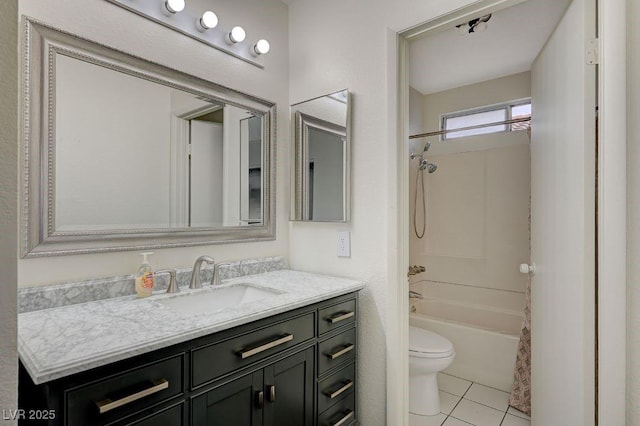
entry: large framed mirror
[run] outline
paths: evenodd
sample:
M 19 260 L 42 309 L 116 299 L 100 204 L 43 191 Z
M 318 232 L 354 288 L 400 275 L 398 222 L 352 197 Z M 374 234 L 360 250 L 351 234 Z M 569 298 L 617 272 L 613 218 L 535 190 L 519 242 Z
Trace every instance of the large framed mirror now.
M 84 39 L 25 17 L 24 63 L 23 224 L 23 257 L 184 246 L 275 239 L 275 104 Z
M 350 93 L 346 89 L 307 101 L 292 105 L 292 121 L 294 125 L 294 159 L 291 216 L 292 221 L 345 222 L 350 221 L 350 150 Z

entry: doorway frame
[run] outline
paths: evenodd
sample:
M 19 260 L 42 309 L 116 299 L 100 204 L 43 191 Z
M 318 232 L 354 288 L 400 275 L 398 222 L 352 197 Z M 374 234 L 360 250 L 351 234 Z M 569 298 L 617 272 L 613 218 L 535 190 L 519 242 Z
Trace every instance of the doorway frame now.
M 626 0 L 597 0 L 598 58 L 597 94 L 598 98 L 597 160 L 596 205 L 596 287 L 597 300 L 592 312 L 596 319 L 594 326 L 596 338 L 595 355 L 595 425 L 624 425 L 626 406 L 626 199 L 626 143 L 627 139 L 626 104 Z M 475 16 L 484 15 L 518 4 L 527 0 L 480 0 L 469 5 L 395 33 L 395 46 L 389 46 L 389 69 L 396 72 L 396 165 L 398 190 L 396 194 L 397 212 L 397 255 L 395 264 L 390 265 L 392 282 L 397 282 L 395 298 L 396 314 L 390 317 L 388 347 L 397 349 L 398 354 L 388 350 L 387 395 L 387 424 L 409 425 L 408 398 L 408 344 L 409 286 L 405 273 L 409 260 L 409 163 L 406 158 L 409 151 L 409 42 L 428 32 L 432 33 L 467 21 Z

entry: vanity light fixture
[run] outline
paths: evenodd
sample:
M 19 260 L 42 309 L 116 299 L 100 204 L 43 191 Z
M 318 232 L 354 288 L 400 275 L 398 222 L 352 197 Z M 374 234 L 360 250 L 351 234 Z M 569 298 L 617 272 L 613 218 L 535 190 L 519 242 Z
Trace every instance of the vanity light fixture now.
M 215 28 L 218 24 L 218 18 L 216 14 L 211 11 L 205 11 L 202 15 L 196 22 L 196 27 L 198 31 L 203 32 Z
M 253 56 L 257 56 L 261 55 L 266 54 L 270 51 L 270 45 L 268 41 L 264 39 L 261 39 L 255 44 L 253 46 L 250 50 L 250 52 Z
M 240 26 L 226 25 L 213 11 L 198 7 L 195 3 L 188 0 L 105 0 L 111 3 L 184 35 L 260 68 L 264 68 L 266 54 L 270 49 L 269 41 L 257 37 L 247 42 L 245 29 Z
M 185 0 L 165 0 L 163 9 L 163 13 L 167 16 L 171 16 L 172 15 L 183 11 L 185 7 Z
M 244 29 L 242 27 L 238 26 L 234 26 L 230 32 L 226 35 L 225 39 L 228 44 L 231 45 L 244 41 L 246 37 L 246 33 Z

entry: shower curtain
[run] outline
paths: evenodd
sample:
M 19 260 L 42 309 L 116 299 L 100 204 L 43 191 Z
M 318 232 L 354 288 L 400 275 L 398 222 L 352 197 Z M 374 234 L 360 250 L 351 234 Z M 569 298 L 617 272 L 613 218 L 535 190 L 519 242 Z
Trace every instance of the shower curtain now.
M 525 305 L 524 312 L 525 316 L 521 330 L 514 373 L 514 382 L 512 386 L 509 402 L 510 406 L 531 416 L 531 289 L 531 279 L 529 278 L 527 284 L 527 288 L 525 296 Z

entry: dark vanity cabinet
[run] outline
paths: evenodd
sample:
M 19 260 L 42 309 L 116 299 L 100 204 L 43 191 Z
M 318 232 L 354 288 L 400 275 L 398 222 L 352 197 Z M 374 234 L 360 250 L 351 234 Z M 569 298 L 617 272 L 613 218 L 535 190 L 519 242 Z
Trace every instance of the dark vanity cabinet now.
M 314 422 L 313 410 L 314 402 L 314 363 L 315 353 L 314 348 L 310 347 L 287 357 L 262 369 L 212 388 L 191 400 L 192 425 L 235 425 L 239 426 L 284 425 L 313 426 Z
M 21 367 L 19 406 L 28 411 L 53 414 L 53 419 L 24 419 L 19 424 L 82 426 L 96 425 L 177 426 L 345 426 L 357 424 L 355 397 L 356 382 L 357 292 L 345 295 L 105 366 L 36 386 Z

